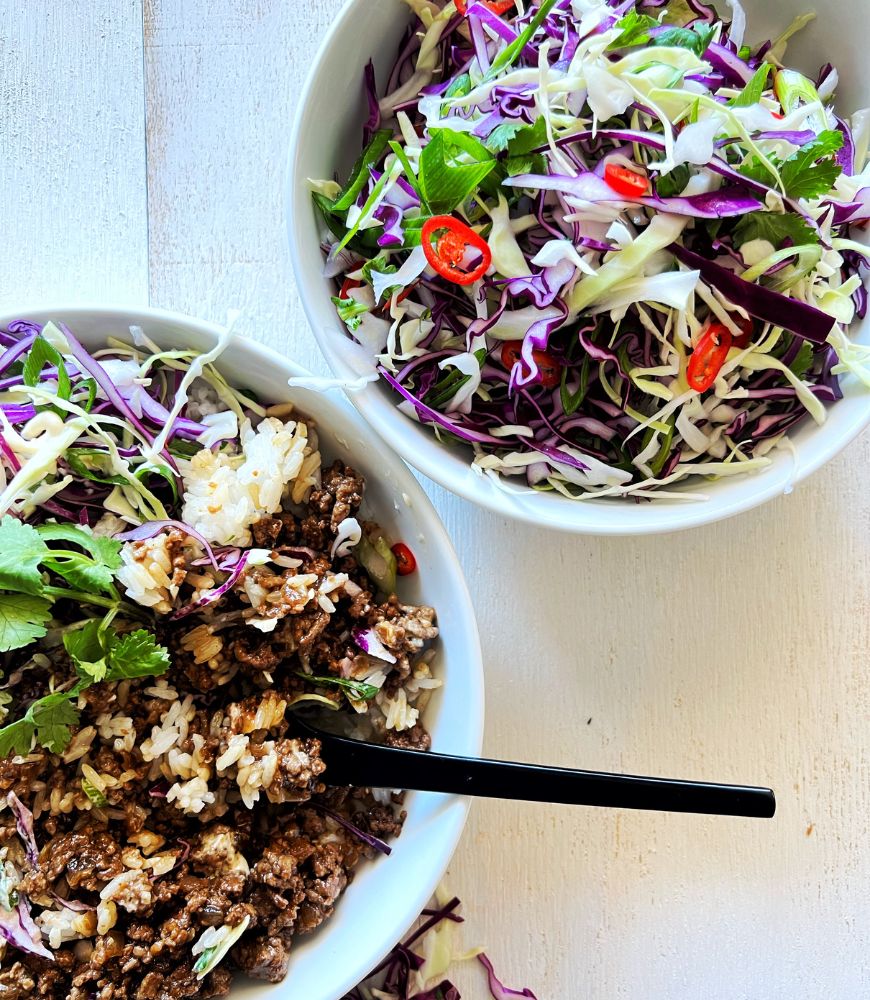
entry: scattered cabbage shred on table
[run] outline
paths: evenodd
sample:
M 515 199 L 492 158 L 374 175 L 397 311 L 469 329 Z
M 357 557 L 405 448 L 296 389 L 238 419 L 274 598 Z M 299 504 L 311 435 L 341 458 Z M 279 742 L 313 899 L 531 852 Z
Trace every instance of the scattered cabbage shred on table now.
M 474 468 L 509 489 L 555 490 L 575 499 L 593 496 L 700 496 L 668 488 L 692 476 L 723 476 L 761 469 L 790 429 L 806 418 L 822 424 L 827 406 L 842 396 L 838 376 L 848 371 L 870 388 L 870 349 L 849 340 L 848 326 L 866 311 L 867 248 L 849 230 L 870 220 L 869 111 L 840 118 L 831 103 L 839 77 L 828 63 L 813 80 L 783 66 L 786 41 L 808 18 L 798 20 L 776 40 L 750 45 L 740 0 L 725 0 L 724 18 L 701 0 L 601 2 L 597 0 L 406 2 L 414 13 L 393 68 L 367 65 L 364 84 L 369 106 L 362 152 L 345 183 L 312 180 L 313 197 L 324 218 L 326 274 L 337 279 L 334 303 L 350 335 L 342 350 L 361 374 L 376 372 L 394 389 L 401 411 L 433 428 L 441 440 L 471 445 Z
M 455 926 L 465 921 L 459 912 L 461 901 L 438 888 L 433 906 L 423 911 L 419 924 L 405 940 L 399 943 L 365 980 L 341 1000 L 462 1000 L 458 989 L 445 975 L 454 963 L 476 958 L 485 971 L 489 994 L 493 1000 L 510 1000 L 514 998 L 538 999 L 528 987 L 518 990 L 505 986 L 497 976 L 492 962 L 482 950 L 476 949 L 462 953 L 456 950 L 453 938 Z

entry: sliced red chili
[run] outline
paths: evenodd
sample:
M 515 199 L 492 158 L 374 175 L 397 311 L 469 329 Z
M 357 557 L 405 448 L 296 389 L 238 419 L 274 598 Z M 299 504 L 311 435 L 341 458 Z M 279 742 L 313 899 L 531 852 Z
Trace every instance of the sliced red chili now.
M 640 197 L 648 192 L 648 180 L 645 175 L 638 173 L 616 163 L 610 162 L 605 165 L 604 180 L 618 194 L 628 197 Z
M 468 285 L 480 279 L 491 264 L 492 256 L 487 242 L 462 221 L 452 216 L 443 215 L 429 218 L 422 227 L 421 240 L 426 258 L 431 267 L 441 276 L 459 285 Z M 462 264 L 468 249 L 479 252 L 481 258 L 471 271 L 465 270 Z
M 785 116 L 781 113 L 775 112 L 771 112 L 772 116 L 775 118 L 779 120 L 783 120 Z
M 550 354 L 546 350 L 532 350 L 532 355 L 540 375 L 540 384 L 545 388 L 554 388 L 560 384 L 563 366 Z M 501 359 L 503 365 L 509 372 L 522 357 L 522 341 L 507 341 L 502 345 Z
M 485 6 L 490 9 L 493 13 L 500 15 L 506 12 L 514 6 L 515 0 L 482 0 Z M 464 17 L 467 13 L 468 0 L 455 0 L 456 11 Z
M 702 335 L 689 360 L 687 368 L 687 382 L 690 387 L 699 392 L 704 392 L 712 386 L 726 359 L 733 340 L 731 332 L 721 323 L 712 323 Z
M 396 559 L 396 571 L 399 576 L 405 576 L 414 572 L 418 566 L 415 558 L 408 546 L 401 542 L 392 545 L 391 550 Z
M 740 349 L 744 349 L 749 346 L 754 333 L 754 323 L 751 318 L 739 316 L 734 316 L 734 321 L 741 331 L 739 335 L 733 337 L 732 342 L 732 346 Z
M 354 278 L 346 278 L 342 284 L 339 297 L 342 299 L 346 299 L 350 298 L 349 292 L 354 289 L 362 286 L 362 281 Z

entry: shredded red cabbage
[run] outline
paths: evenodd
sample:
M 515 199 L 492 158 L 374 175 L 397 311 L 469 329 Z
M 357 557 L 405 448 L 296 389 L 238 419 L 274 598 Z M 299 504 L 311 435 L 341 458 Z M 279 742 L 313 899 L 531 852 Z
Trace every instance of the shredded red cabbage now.
M 808 407 L 811 396 L 829 406 L 838 399 L 837 361 L 854 371 L 860 354 L 832 355 L 828 339 L 844 352 L 850 321 L 867 311 L 865 273 L 835 246 L 852 225 L 870 221 L 870 189 L 850 180 L 866 170 L 866 154 L 844 115 L 819 111 L 814 88 L 831 91 L 832 66 L 823 66 L 816 82 L 764 62 L 771 43 L 747 44 L 740 0 L 721 11 L 701 0 L 585 4 L 582 21 L 566 1 L 540 0 L 496 14 L 486 2 L 468 2 L 463 17 L 434 0 L 423 22 L 413 15 L 382 93 L 371 62 L 366 68 L 364 142 L 371 144 L 337 199 L 314 196 L 324 220 L 324 246 L 342 321 L 407 416 L 430 427 L 442 442 L 465 446 L 476 469 L 572 496 L 649 494 L 667 481 L 762 467 L 771 444 L 809 415 L 821 423 L 825 407 Z M 463 287 L 420 252 L 421 228 L 431 214 L 464 220 L 489 246 L 493 263 L 480 280 Z M 686 389 L 690 358 L 725 310 L 733 340 L 742 344 L 748 315 L 751 364 L 734 366 L 703 390 Z M 664 222 L 674 235 L 658 245 L 650 233 Z M 801 379 L 808 392 L 794 392 L 791 375 Z M 674 272 L 674 256 L 692 272 Z

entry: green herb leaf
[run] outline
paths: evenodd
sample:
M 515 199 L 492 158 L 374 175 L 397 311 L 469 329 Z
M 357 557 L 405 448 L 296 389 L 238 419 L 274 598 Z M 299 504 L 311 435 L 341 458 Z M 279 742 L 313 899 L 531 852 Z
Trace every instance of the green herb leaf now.
M 749 107 L 757 104 L 761 101 L 771 69 L 771 64 L 765 62 L 760 65 L 739 95 L 729 101 L 727 106 L 734 107 Z
M 716 30 L 716 26 L 696 23 L 691 28 L 679 27 L 670 28 L 650 39 L 650 45 L 654 47 L 676 47 L 685 48 L 691 51 L 700 58 L 708 48 Z
M 490 152 L 483 144 L 469 136 L 446 129 L 430 129 L 431 138 L 421 153 L 419 165 L 419 184 L 431 209 L 436 214 L 447 214 L 474 192 L 497 164 Z
M 813 345 L 808 341 L 802 340 L 797 354 L 795 358 L 789 366 L 790 369 L 796 377 L 803 379 L 811 369 L 814 362 L 814 354 Z
M 168 649 L 158 644 L 153 634 L 145 629 L 139 629 L 119 637 L 113 635 L 110 640 L 109 667 L 106 679 L 111 681 L 148 676 L 158 676 L 164 674 L 170 666 L 170 659 Z
M 83 549 L 90 554 L 91 559 L 73 551 L 49 549 L 49 555 L 44 564 L 62 576 L 75 588 L 86 591 L 94 589 L 114 594 L 113 573 L 122 567 L 121 553 L 122 543 L 112 538 L 96 536 L 75 525 L 50 523 L 36 529 L 43 540 L 66 541 Z
M 373 685 L 356 680 L 329 676 L 317 676 L 307 674 L 301 671 L 296 671 L 298 676 L 312 683 L 323 685 L 333 685 L 345 690 L 351 700 L 356 701 L 365 701 L 375 697 L 380 689 Z
M 350 180 L 332 206 L 332 210 L 336 212 L 345 211 L 351 207 L 371 176 L 369 168 L 378 162 L 386 149 L 392 136 L 391 130 L 381 130 L 376 132 L 369 144 L 359 157 L 351 172 Z
M 5 515 L 0 522 L 0 589 L 35 595 L 40 595 L 44 586 L 39 567 L 43 559 L 50 553 L 44 542 L 33 527 L 20 521 L 11 515 Z
M 792 213 L 781 214 L 772 212 L 754 212 L 743 215 L 734 230 L 734 238 L 738 245 L 757 239 L 765 240 L 773 245 L 775 249 L 781 249 L 787 239 L 794 245 L 817 244 L 820 236 L 802 217 Z
M 70 699 L 78 696 L 80 689 L 76 688 L 69 692 L 59 692 L 43 697 L 33 704 L 24 718 L 30 717 L 35 727 L 37 741 L 52 753 L 62 753 L 69 743 L 71 738 L 70 727 L 78 724 L 80 715 Z
M 51 619 L 51 604 L 48 600 L 27 594 L 13 593 L 0 594 L 0 651 L 4 652 L 25 646 L 46 634 L 45 624 Z
M 640 14 L 635 10 L 631 10 L 616 23 L 615 27 L 620 29 L 620 34 L 607 48 L 611 50 L 646 44 L 650 41 L 649 29 L 658 27 L 658 21 L 648 15 Z
M 12 754 L 27 755 L 32 748 L 35 735 L 35 726 L 30 718 L 25 717 L 10 724 L 0 729 L 0 759 L 4 759 Z
M 486 148 L 492 152 L 497 153 L 507 149 L 511 140 L 515 138 L 518 133 L 524 129 L 530 129 L 530 127 L 521 121 L 505 121 L 497 126 L 484 141 Z
M 102 535 L 93 535 L 88 531 L 73 524 L 42 524 L 37 530 L 42 538 L 52 541 L 65 541 L 78 545 L 107 568 L 113 571 L 121 568 L 122 563 L 121 556 L 122 543 L 113 538 L 107 538 Z
M 668 173 L 659 177 L 655 183 L 656 194 L 660 197 L 671 197 L 680 195 L 688 183 L 691 176 L 691 171 L 687 164 L 681 164 Z
M 842 169 L 834 159 L 822 159 L 837 152 L 843 145 L 843 134 L 836 130 L 826 130 L 818 135 L 817 139 L 800 148 L 791 156 L 783 162 L 780 172 L 784 190 L 790 198 L 815 198 L 828 192 L 833 186 Z
M 104 680 L 108 671 L 107 652 L 108 643 L 100 629 L 100 622 L 91 619 L 83 627 L 64 634 L 63 639 L 64 646 L 79 676 L 84 680 L 96 683 Z
M 766 165 L 756 154 L 749 157 L 738 167 L 738 171 L 743 175 L 758 182 L 773 187 L 776 183 L 776 179 Z M 775 167 L 778 167 L 781 162 L 776 156 L 768 156 L 768 158 Z
M 507 148 L 507 157 L 505 164 L 508 175 L 513 176 L 523 173 L 533 172 L 546 173 L 546 163 L 543 154 L 533 152 L 546 144 L 547 140 L 546 123 L 543 118 L 538 118 L 532 126 L 528 126 L 518 132 L 509 142 Z

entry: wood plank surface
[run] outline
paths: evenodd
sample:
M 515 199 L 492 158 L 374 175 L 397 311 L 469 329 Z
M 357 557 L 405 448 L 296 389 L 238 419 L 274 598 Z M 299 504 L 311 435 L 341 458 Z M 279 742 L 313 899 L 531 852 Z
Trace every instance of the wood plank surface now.
M 2 230 L 0 234 L 0 304 L 3 308 L 37 304 L 104 303 L 144 304 L 147 294 L 147 228 L 142 23 L 142 0 L 87 0 L 81 3 L 59 3 L 55 0 L 0 0 L 0 192 L 2 196 Z

